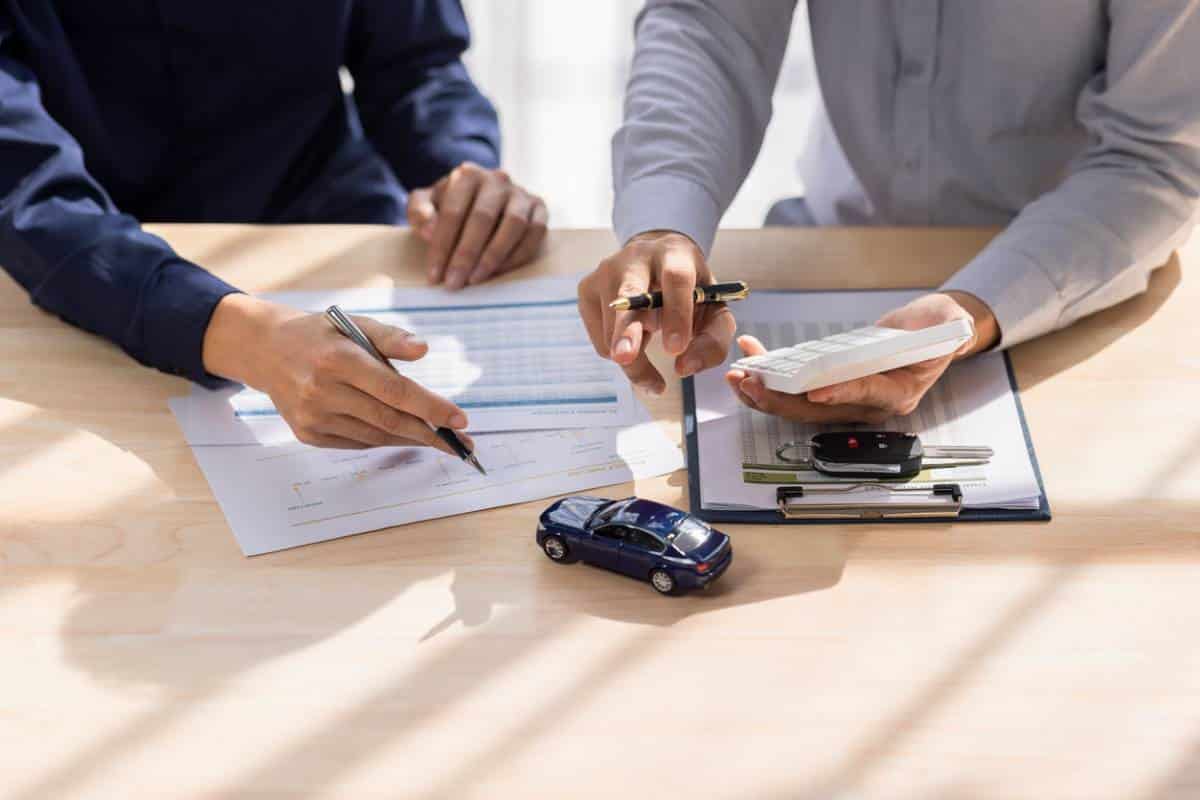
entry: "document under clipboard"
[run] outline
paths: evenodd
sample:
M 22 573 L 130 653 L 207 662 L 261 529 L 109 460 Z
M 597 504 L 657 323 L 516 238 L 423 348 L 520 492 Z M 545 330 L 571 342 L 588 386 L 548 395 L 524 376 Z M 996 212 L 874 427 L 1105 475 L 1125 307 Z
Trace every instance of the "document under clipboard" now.
M 1048 521 L 1052 516 L 1008 353 L 989 355 L 994 361 L 977 365 L 988 369 L 992 386 L 998 387 L 1007 381 L 1015 411 L 1009 410 L 1009 432 L 1002 440 L 1010 453 L 1028 457 L 1027 475 L 1032 472 L 1026 504 L 1021 507 L 970 507 L 954 477 L 934 477 L 921 488 L 888 481 L 889 488 L 877 484 L 878 494 L 862 502 L 848 481 L 831 485 L 821 481 L 795 482 L 752 479 L 744 484 L 761 483 L 755 508 L 705 506 L 701 478 L 707 471 L 711 486 L 731 486 L 743 476 L 726 469 L 715 485 L 712 481 L 713 465 L 730 456 L 727 437 L 719 440 L 727 450 L 712 456 L 703 470 L 699 417 L 711 424 L 716 392 L 711 376 L 701 375 L 699 380 L 706 380 L 704 414 L 697 415 L 697 377 L 683 380 L 683 417 L 691 513 L 711 523 L 804 525 L 811 524 L 882 522 L 1011 521 Z M 745 302 L 785 303 L 802 319 L 819 304 L 843 301 L 869 314 L 872 304 L 890 306 L 904 299 L 902 292 L 760 292 Z M 773 316 L 779 317 L 778 308 L 762 310 L 756 319 L 753 309 L 743 307 L 738 319 L 748 332 L 759 333 Z M 889 504 L 871 502 L 884 493 L 894 494 Z M 930 440 L 937 444 L 957 444 L 961 442 Z M 975 444 L 995 444 L 988 442 L 970 440 Z M 711 444 L 713 435 L 709 432 L 706 439 Z M 732 418 L 727 408 L 723 416 Z

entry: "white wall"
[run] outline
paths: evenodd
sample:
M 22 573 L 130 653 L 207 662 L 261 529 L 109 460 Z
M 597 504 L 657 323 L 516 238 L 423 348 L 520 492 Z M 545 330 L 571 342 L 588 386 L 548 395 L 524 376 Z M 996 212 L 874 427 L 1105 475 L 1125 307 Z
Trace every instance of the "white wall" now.
M 503 128 L 505 165 L 516 178 L 544 196 L 550 208 L 552 225 L 563 227 L 609 227 L 611 207 L 610 137 L 621 120 L 621 102 L 632 50 L 633 21 L 641 0 L 462 0 L 473 28 L 474 44 L 466 59 L 474 78 L 499 109 Z M 804 143 L 816 89 L 805 9 L 802 3 L 794 22 L 791 44 L 777 90 L 774 118 L 758 162 L 723 222 L 728 226 L 759 226 L 770 204 L 780 197 L 801 193 L 793 165 Z

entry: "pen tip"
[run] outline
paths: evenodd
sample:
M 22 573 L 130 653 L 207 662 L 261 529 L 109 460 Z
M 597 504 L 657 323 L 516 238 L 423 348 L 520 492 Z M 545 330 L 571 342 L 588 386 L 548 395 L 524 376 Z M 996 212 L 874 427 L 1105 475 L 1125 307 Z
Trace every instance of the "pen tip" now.
M 484 469 L 478 460 L 474 455 L 469 455 L 467 460 L 481 475 L 486 476 L 488 475 L 487 471 Z
M 626 310 L 630 305 L 627 299 L 622 298 L 609 302 L 609 309 Z

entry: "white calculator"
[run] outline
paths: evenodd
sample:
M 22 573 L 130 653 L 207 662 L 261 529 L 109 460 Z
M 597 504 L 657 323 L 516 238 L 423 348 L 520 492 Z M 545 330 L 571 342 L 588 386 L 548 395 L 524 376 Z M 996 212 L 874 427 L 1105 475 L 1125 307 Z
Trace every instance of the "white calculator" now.
M 959 319 L 915 331 L 869 326 L 771 351 L 765 354 L 743 358 L 733 364 L 733 368 L 759 376 L 768 389 L 791 394 L 796 394 L 890 370 L 953 353 L 973 336 L 973 322 L 968 319 Z

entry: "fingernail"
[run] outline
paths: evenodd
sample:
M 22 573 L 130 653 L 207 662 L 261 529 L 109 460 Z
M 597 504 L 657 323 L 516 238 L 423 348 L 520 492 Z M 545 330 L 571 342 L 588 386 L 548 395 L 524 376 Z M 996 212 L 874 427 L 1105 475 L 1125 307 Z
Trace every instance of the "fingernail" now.
M 667 338 L 667 348 L 669 352 L 678 353 L 685 347 L 684 337 L 680 334 L 674 333 Z
M 458 412 L 451 416 L 449 423 L 449 427 L 460 430 L 468 427 L 468 421 L 466 416 L 462 412 Z
M 689 358 L 684 361 L 682 365 L 682 376 L 686 377 L 700 370 L 701 366 L 700 360 L 695 358 Z
M 410 334 L 407 341 L 409 345 L 420 348 L 420 347 L 428 347 L 428 342 L 424 339 L 418 336 Z
M 615 356 L 623 356 L 631 354 L 633 351 L 633 343 L 631 339 L 627 337 L 622 337 L 617 343 L 614 349 Z

